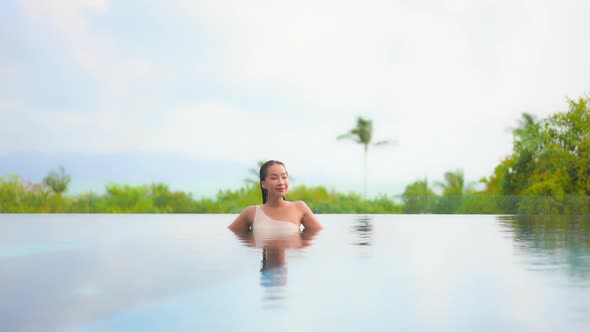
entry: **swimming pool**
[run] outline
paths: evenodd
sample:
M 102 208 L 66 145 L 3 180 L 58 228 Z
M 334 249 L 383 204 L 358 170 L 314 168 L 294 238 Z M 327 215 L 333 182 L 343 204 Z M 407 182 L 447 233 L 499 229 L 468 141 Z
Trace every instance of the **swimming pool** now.
M 529 217 L 468 215 L 317 215 L 326 228 L 304 243 L 266 249 L 225 229 L 236 215 L 0 215 L 0 323 L 2 331 L 410 331 L 584 331 L 590 330 L 590 217 Z

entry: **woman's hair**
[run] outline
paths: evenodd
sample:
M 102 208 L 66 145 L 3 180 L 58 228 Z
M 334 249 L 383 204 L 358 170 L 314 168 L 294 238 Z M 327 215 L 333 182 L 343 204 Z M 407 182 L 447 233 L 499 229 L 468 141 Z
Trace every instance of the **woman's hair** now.
M 259 174 L 260 178 L 260 186 L 262 194 L 262 198 L 263 204 L 267 202 L 267 190 L 262 187 L 262 182 L 266 179 L 267 175 L 267 169 L 271 166 L 277 164 L 281 165 L 286 168 L 283 162 L 275 160 L 270 160 L 266 162 L 261 166 Z M 283 199 L 285 199 L 284 196 Z

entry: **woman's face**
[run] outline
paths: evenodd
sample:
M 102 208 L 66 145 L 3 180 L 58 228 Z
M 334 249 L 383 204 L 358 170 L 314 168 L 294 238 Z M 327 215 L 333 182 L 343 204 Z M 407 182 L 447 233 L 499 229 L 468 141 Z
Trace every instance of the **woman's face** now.
M 279 164 L 275 164 L 267 167 L 267 174 L 265 180 L 262 181 L 262 187 L 267 190 L 268 196 L 284 196 L 287 192 L 289 184 L 287 171 L 283 165 Z

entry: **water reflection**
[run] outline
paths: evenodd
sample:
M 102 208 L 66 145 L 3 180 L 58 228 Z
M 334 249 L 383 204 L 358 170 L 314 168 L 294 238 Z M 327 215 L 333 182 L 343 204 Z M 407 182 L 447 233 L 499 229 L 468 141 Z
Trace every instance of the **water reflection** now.
M 355 235 L 355 239 L 353 244 L 359 246 L 371 246 L 373 239 L 373 228 L 372 217 L 368 215 L 357 215 L 354 222 L 352 227 L 352 231 Z
M 242 231 L 234 231 L 234 233 L 245 246 L 260 249 L 262 257 L 260 271 L 260 286 L 265 289 L 264 296 L 265 303 L 270 307 L 276 307 L 283 303 L 286 298 L 286 289 L 288 277 L 286 254 L 287 249 L 301 249 L 310 246 L 313 240 L 319 231 L 317 230 L 305 230 L 289 235 L 280 235 L 270 232 Z
M 511 234 L 517 250 L 521 257 L 525 259 L 529 269 L 546 271 L 551 270 L 565 271 L 574 283 L 580 286 L 590 287 L 590 216 L 556 216 L 507 216 L 499 217 L 499 222 L 503 229 Z
M 373 234 L 374 229 L 373 221 L 373 217 L 368 215 L 356 215 L 353 222 L 351 227 L 351 231 L 354 236 L 353 240 L 352 245 L 357 246 L 359 258 L 363 260 L 368 258 L 372 256 Z

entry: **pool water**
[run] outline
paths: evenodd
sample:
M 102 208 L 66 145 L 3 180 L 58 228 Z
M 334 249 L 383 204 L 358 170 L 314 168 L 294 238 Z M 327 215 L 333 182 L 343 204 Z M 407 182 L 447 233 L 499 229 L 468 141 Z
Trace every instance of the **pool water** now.
M 235 234 L 226 228 L 236 215 L 0 215 L 0 331 L 414 331 L 590 331 L 590 217 L 543 217 L 436 215 L 317 215 L 325 227 L 323 231 L 294 238 L 262 239 L 245 234 Z

